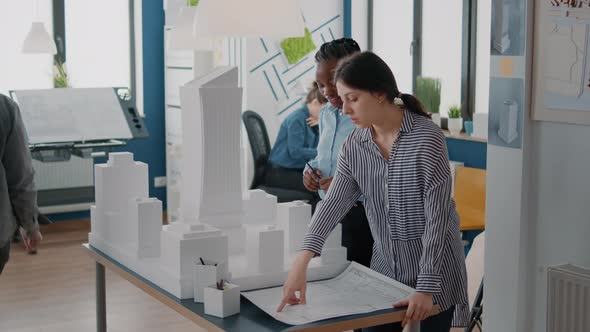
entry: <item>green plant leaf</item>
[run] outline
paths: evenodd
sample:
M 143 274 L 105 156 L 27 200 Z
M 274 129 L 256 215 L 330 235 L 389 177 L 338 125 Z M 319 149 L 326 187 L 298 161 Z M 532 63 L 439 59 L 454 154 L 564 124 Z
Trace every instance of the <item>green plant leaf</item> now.
M 461 118 L 461 109 L 460 107 L 456 105 L 453 105 L 449 108 L 448 117 L 452 119 Z
M 285 38 L 280 44 L 280 45 L 287 59 L 289 64 L 295 64 L 304 57 L 311 52 L 317 48 L 308 29 L 306 28 L 304 37 Z
M 65 88 L 69 87 L 68 75 L 65 67 L 62 61 L 58 60 L 54 60 L 54 65 L 55 71 L 53 77 L 54 88 Z
M 417 98 L 421 101 L 428 111 L 434 114 L 439 113 L 441 96 L 441 83 L 439 78 L 422 77 L 420 76 L 416 78 L 416 90 L 415 94 Z

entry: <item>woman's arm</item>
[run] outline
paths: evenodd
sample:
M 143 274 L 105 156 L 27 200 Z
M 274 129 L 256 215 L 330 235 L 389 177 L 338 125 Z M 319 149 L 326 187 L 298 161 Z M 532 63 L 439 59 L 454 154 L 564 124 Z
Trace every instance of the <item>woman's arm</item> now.
M 419 264 L 419 272 L 417 281 L 416 292 L 408 298 L 393 305 L 394 307 L 409 306 L 401 326 L 405 326 L 409 322 L 424 320 L 432 313 L 433 303 L 433 294 L 441 293 L 441 268 L 442 256 L 445 244 L 445 237 L 448 232 L 451 206 L 450 202 L 451 178 L 445 139 L 442 134 L 434 136 L 426 136 L 429 140 L 423 144 L 424 150 L 424 160 L 416 160 L 426 171 L 426 176 L 424 197 L 426 226 L 422 239 L 423 249 Z
M 362 194 L 358 185 L 352 174 L 347 157 L 350 141 L 347 139 L 340 152 L 336 173 L 331 184 L 330 189 L 325 197 L 318 205 L 315 212 L 307 234 L 304 239 L 302 249 L 314 252 L 316 256 L 321 254 L 322 247 L 326 239 L 334 228 L 348 212 Z
M 301 249 L 285 283 L 283 289 L 283 298 L 277 310 L 279 312 L 284 308 L 286 304 L 299 304 L 305 303 L 306 281 L 306 273 L 309 262 L 313 257 L 321 254 L 322 248 L 328 236 L 337 224 L 350 209 L 360 196 L 361 192 L 356 181 L 352 176 L 346 157 L 346 149 L 347 143 L 345 143 L 340 153 L 339 158 L 338 167 L 330 190 L 323 201 L 319 203 L 314 215 L 309 229 Z M 296 292 L 300 293 L 298 299 Z
M 283 288 L 283 297 L 279 306 L 276 312 L 281 312 L 286 305 L 305 304 L 306 302 L 306 272 L 309 261 L 313 258 L 314 254 L 313 252 L 306 250 L 299 251 L 299 253 L 288 276 Z M 299 292 L 299 298 L 295 295 L 298 290 Z
M 316 157 L 317 153 L 317 149 L 314 147 L 305 147 L 305 140 L 306 130 L 307 124 L 301 121 L 294 121 L 288 126 L 287 137 L 287 144 L 288 152 L 291 158 L 295 160 L 299 160 L 306 161 L 310 160 Z
M 423 248 L 419 266 L 420 268 L 416 288 L 418 292 L 434 294 L 441 292 L 441 267 L 442 259 L 445 243 L 445 238 L 448 234 L 452 211 L 451 198 L 452 183 L 445 139 L 442 134 L 431 141 L 427 152 L 430 156 L 429 159 L 425 164 L 428 169 L 426 173 L 428 177 L 425 184 L 424 201 L 425 217 L 426 221 L 424 234 L 422 236 Z

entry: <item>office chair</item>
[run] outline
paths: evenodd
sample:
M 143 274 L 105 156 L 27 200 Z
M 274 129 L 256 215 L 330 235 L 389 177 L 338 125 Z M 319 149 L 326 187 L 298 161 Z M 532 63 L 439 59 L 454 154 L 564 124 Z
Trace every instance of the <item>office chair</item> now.
M 471 332 L 482 331 L 483 309 L 483 297 L 484 277 L 483 264 L 485 252 L 485 232 L 483 232 L 474 238 L 473 243 L 465 261 L 467 270 L 469 302 L 471 306 L 471 312 L 468 326 L 465 328 L 464 332 Z
M 267 186 L 265 183 L 265 178 L 268 167 L 268 159 L 271 151 L 271 147 L 266 127 L 264 121 L 260 115 L 253 111 L 248 110 L 242 113 L 242 117 L 251 147 L 254 163 L 254 177 L 249 189 L 259 189 L 263 190 L 269 194 L 276 196 L 278 202 L 288 202 L 296 200 L 310 201 L 314 198 L 311 193 L 281 188 Z
M 483 298 L 483 280 L 482 280 L 479 287 L 474 303 L 471 310 L 470 317 L 470 321 L 468 325 L 465 330 L 465 332 L 473 332 L 476 326 L 478 329 L 478 331 L 482 331 L 482 324 L 483 302 L 482 304 Z

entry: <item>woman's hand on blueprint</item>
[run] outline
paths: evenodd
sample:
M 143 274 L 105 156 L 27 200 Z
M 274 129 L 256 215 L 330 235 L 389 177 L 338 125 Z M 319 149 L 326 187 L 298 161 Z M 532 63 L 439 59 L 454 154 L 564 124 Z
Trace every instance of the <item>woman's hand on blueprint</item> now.
M 283 287 L 283 297 L 280 304 L 277 309 L 277 312 L 281 312 L 287 304 L 291 305 L 304 304 L 306 303 L 306 274 L 308 263 L 314 255 L 314 253 L 303 249 L 298 255 Z M 296 294 L 299 293 L 299 296 Z
M 402 322 L 402 327 L 405 327 L 406 324 L 410 322 L 423 320 L 430 316 L 433 308 L 433 298 L 431 294 L 416 292 L 408 298 L 399 302 L 393 304 L 393 308 L 407 306 L 406 316 L 404 318 Z

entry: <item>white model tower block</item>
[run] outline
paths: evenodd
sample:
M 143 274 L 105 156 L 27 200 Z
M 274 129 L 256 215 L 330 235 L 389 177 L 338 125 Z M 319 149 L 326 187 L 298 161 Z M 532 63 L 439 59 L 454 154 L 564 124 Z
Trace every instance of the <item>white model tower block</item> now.
M 180 282 L 177 284 L 171 285 L 172 293 L 181 298 L 187 298 L 192 297 L 194 292 L 193 283 L 193 267 L 195 262 L 202 258 L 209 261 L 224 262 L 228 262 L 229 257 L 228 250 L 228 237 L 222 234 L 220 230 L 204 224 L 191 225 L 183 224 L 177 222 L 163 227 L 162 238 L 162 262 L 169 275 Z
M 308 225 L 311 219 L 311 205 L 305 203 L 301 201 L 293 201 L 295 202 L 281 203 L 278 204 L 277 213 L 277 218 L 279 227 L 285 230 L 285 235 L 287 239 L 287 253 L 290 254 L 298 251 L 303 243 L 303 241 L 308 229 Z
M 269 194 L 259 189 L 246 191 L 243 195 L 244 212 L 245 216 L 244 220 L 244 224 L 265 225 L 276 223 L 277 209 L 277 197 Z
M 249 270 L 253 273 L 269 273 L 282 272 L 284 269 L 284 231 L 273 225 L 271 226 L 264 226 L 248 228 L 247 239 L 247 257 Z
M 331 248 L 337 248 L 341 247 L 342 237 L 342 226 L 339 222 L 329 235 L 325 242 L 323 247 L 324 249 Z
M 338 223 L 326 240 L 322 250 L 321 257 L 322 264 L 326 265 L 335 264 L 341 264 L 346 262 L 347 254 L 347 248 L 341 245 L 342 239 L 342 225 Z
M 96 204 L 93 213 L 94 223 L 97 227 L 91 231 L 97 236 L 113 244 L 120 245 L 127 245 L 129 239 L 133 238 L 132 229 L 125 222 L 128 216 L 129 200 L 137 198 L 147 198 L 149 193 L 148 186 L 148 168 L 146 164 L 141 162 L 137 162 L 133 160 L 133 154 L 126 152 L 110 153 L 108 162 L 105 164 L 99 164 L 95 165 L 95 200 Z
M 220 67 L 188 83 L 180 88 L 180 96 L 182 111 L 183 158 L 181 166 L 183 181 L 181 188 L 181 215 L 180 222 L 192 224 L 203 223 L 218 227 L 240 226 L 243 218 L 240 162 L 240 115 L 242 99 L 242 88 L 238 88 L 238 69 L 234 67 Z
M 246 248 L 246 227 L 239 225 L 241 226 L 225 227 L 219 227 L 223 234 L 228 237 L 229 245 L 229 251 L 230 255 L 241 255 L 245 254 Z
M 513 101 L 505 101 L 504 104 L 507 107 L 499 111 L 499 120 L 498 125 L 499 127 L 498 132 L 498 136 L 502 139 L 507 143 L 510 143 L 515 140 L 518 136 L 518 105 Z
M 133 233 L 132 244 L 134 249 L 137 253 L 137 258 L 154 258 L 160 256 L 162 223 L 162 202 L 155 198 L 138 198 L 130 200 L 129 213 L 129 220 Z

